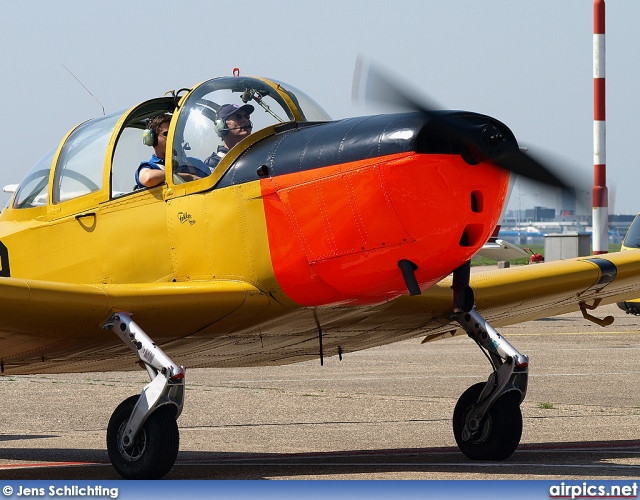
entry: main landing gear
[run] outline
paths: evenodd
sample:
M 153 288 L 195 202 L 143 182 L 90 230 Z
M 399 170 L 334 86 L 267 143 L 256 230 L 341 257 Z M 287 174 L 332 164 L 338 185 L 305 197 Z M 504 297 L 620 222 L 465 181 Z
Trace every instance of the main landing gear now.
M 107 448 L 110 459 L 117 472 L 126 479 L 158 479 L 166 475 L 173 466 L 177 457 L 179 445 L 179 433 L 176 420 L 182 411 L 184 400 L 184 368 L 175 364 L 146 334 L 131 318 L 129 313 L 119 312 L 112 315 L 104 324 L 102 328 L 112 330 L 132 349 L 146 369 L 151 379 L 139 396 L 132 396 L 123 401 L 112 414 L 107 428 Z
M 491 327 L 474 308 L 474 294 L 469 286 L 470 264 L 467 263 L 454 271 L 453 277 L 454 303 L 454 313 L 452 317 L 480 347 L 491 362 L 494 371 L 489 377 L 487 382 L 473 385 L 462 394 L 455 407 L 453 417 L 453 431 L 458 446 L 464 455 L 473 460 L 504 460 L 512 454 L 519 444 L 522 432 L 522 417 L 520 406 L 526 394 L 528 375 L 528 357 L 521 354 L 506 341 L 498 332 Z

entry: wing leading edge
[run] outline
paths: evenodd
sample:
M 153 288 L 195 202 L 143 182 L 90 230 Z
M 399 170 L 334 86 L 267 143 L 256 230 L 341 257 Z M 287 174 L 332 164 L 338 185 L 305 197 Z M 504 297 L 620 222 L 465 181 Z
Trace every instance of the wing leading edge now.
M 581 303 L 590 306 L 599 300 L 598 304 L 604 305 L 637 296 L 640 289 L 640 251 L 605 254 L 597 257 L 585 257 L 505 269 L 498 269 L 472 274 L 471 285 L 475 292 L 476 308 L 493 326 L 503 326 L 557 315 L 580 310 Z M 451 284 L 450 280 L 445 280 L 426 292 L 424 299 L 428 303 L 430 294 L 440 297 Z M 439 332 L 428 332 L 426 341 L 445 337 L 456 328 L 441 327 Z
M 285 364 L 355 351 L 416 337 L 425 337 L 425 341 L 447 338 L 462 331 L 450 320 L 452 304 L 451 280 L 447 278 L 419 296 L 407 296 L 373 307 L 294 308 L 284 306 L 249 283 L 234 281 L 141 284 L 137 285 L 83 285 L 42 282 L 7 278 L 0 281 L 0 359 L 4 373 L 52 373 L 133 369 L 136 361 L 113 333 L 102 329 L 102 325 L 114 310 L 131 311 L 134 318 L 175 361 L 189 367 L 223 367 Z M 640 289 L 640 250 L 533 265 L 472 273 L 471 284 L 475 292 L 477 310 L 496 327 L 580 310 L 580 303 L 590 305 L 599 299 L 605 304 L 638 296 Z
M 102 325 L 114 311 L 128 311 L 133 313 L 135 320 L 154 333 L 154 339 L 161 345 L 204 331 L 213 324 L 221 323 L 226 331 L 232 330 L 267 307 L 270 300 L 265 294 L 249 283 L 237 281 L 135 284 L 122 285 L 116 284 L 92 285 L 58 283 L 8 278 L 1 278 L 0 286 L 0 366 L 3 373 L 51 373 L 131 369 L 137 367 L 129 351 L 112 332 L 103 329 Z M 230 322 L 225 320 L 230 317 L 235 318 Z

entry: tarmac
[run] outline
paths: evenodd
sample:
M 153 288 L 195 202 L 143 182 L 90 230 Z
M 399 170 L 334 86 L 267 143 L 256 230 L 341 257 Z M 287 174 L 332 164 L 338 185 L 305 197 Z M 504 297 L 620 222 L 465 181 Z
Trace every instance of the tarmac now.
M 628 315 L 613 305 L 596 309 L 595 316 L 613 315 L 616 321 L 605 329 L 583 319 L 580 312 L 497 329 L 521 352 L 530 356 L 529 391 L 521 407 L 525 424 L 520 447 L 504 462 L 473 462 L 457 450 L 451 427 L 453 409 L 459 396 L 472 384 L 486 380 L 491 367 L 479 348 L 466 336 L 422 345 L 417 339 L 345 355 L 342 361 L 333 358 L 280 367 L 229 369 L 195 369 L 187 371 L 185 407 L 179 421 L 181 444 L 178 460 L 166 479 L 627 479 L 640 477 L 640 367 L 640 317 Z M 135 372 L 1 377 L 0 480 L 59 479 L 120 479 L 109 463 L 104 439 L 111 411 L 126 397 L 139 393 L 148 380 L 145 370 Z

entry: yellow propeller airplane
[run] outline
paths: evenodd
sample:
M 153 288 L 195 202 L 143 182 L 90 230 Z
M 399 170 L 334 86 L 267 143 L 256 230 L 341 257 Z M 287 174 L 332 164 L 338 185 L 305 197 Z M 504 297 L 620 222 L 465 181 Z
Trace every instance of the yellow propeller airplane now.
M 470 274 L 470 259 L 490 238 L 505 202 L 511 170 L 548 183 L 562 183 L 546 167 L 521 151 L 511 130 L 494 118 L 470 112 L 433 110 L 421 105 L 405 112 L 332 120 L 310 97 L 288 84 L 271 79 L 241 76 L 237 72 L 77 125 L 27 173 L 0 216 L 0 371 L 6 375 L 130 370 L 141 365 L 152 379 L 140 394 L 126 399 L 114 411 L 107 427 L 107 449 L 114 468 L 125 478 L 161 478 L 173 467 L 179 448 L 178 418 L 184 406 L 185 367 L 225 367 L 281 365 L 338 355 L 420 336 L 425 342 L 467 333 L 492 361 L 488 380 L 471 386 L 460 398 L 453 414 L 453 430 L 460 449 L 469 459 L 503 460 L 519 445 L 522 429 L 521 403 L 527 390 L 528 357 L 515 349 L 493 327 L 579 310 L 596 321 L 586 310 L 637 296 L 640 289 L 640 253 L 635 251 Z M 154 187 L 139 187 L 144 167 L 165 173 Z M 236 146 L 225 148 L 230 132 L 242 129 L 247 132 Z M 167 116 L 166 129 L 152 130 L 153 118 Z M 166 158 L 151 155 L 150 145 Z

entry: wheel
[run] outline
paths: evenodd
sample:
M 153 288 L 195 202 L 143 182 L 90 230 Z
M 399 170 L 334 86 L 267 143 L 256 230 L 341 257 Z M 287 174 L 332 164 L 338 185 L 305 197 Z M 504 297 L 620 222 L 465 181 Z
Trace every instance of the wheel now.
M 628 314 L 637 315 L 635 316 L 640 316 L 640 303 L 632 301 L 628 301 L 630 302 L 618 302 L 617 304 L 619 308 L 623 310 Z
M 120 440 L 139 396 L 132 396 L 123 401 L 115 410 L 110 419 L 107 431 L 107 447 L 109 456 L 113 466 L 120 475 L 127 479 L 159 479 L 166 475 L 173 466 L 177 457 L 179 445 L 179 432 L 176 420 L 176 408 L 172 405 L 164 405 L 158 408 L 149 416 L 130 447 L 125 448 L 120 444 Z
M 459 399 L 455 407 L 453 417 L 453 430 L 456 441 L 461 452 L 468 458 L 474 460 L 503 460 L 511 456 L 519 444 L 522 433 L 522 415 L 519 404 L 519 400 L 514 392 L 509 392 L 501 396 L 490 408 L 480 426 L 481 428 L 479 434 L 466 441 L 462 438 L 465 417 L 471 408 L 477 401 L 486 383 L 478 383 L 467 389 Z

